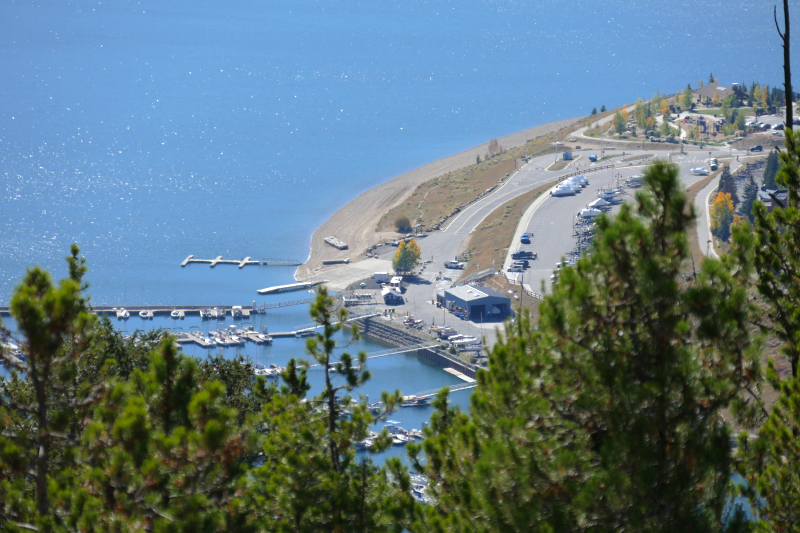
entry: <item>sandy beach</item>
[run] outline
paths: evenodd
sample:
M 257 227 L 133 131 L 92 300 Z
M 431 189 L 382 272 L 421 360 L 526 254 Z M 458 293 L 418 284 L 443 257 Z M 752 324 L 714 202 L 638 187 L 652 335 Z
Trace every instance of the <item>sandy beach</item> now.
M 418 185 L 448 172 L 454 171 L 474 163 L 477 154 L 486 154 L 488 142 L 453 155 L 443 158 L 401 175 L 365 192 L 338 210 L 312 234 L 310 246 L 310 253 L 306 262 L 297 269 L 295 277 L 298 281 L 317 276 L 330 267 L 323 267 L 322 260 L 350 258 L 351 263 L 365 258 L 366 249 L 382 240 L 394 237 L 396 233 L 375 231 L 380 218 L 389 210 L 404 201 Z M 497 139 L 505 149 L 523 145 L 527 139 L 534 139 L 563 127 L 575 124 L 576 118 L 550 123 L 525 130 Z M 334 236 L 348 244 L 348 250 L 338 250 L 324 243 L 323 239 L 328 236 Z

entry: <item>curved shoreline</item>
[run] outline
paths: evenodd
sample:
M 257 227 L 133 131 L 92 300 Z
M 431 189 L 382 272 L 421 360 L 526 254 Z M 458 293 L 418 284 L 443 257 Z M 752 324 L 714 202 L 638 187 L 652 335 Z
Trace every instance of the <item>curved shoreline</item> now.
M 388 211 L 409 197 L 417 186 L 448 172 L 454 171 L 472 164 L 477 154 L 484 154 L 489 150 L 487 142 L 456 154 L 434 161 L 416 169 L 396 177 L 363 193 L 339 209 L 312 234 L 309 255 L 305 263 L 297 268 L 294 276 L 297 281 L 307 279 L 321 273 L 324 269 L 321 261 L 350 258 L 355 263 L 366 249 L 382 240 L 398 236 L 393 232 L 376 232 L 375 229 L 381 217 Z M 579 118 L 571 118 L 530 128 L 498 139 L 501 145 L 507 149 L 524 145 L 526 139 L 531 140 L 575 123 Z M 332 235 L 348 244 L 348 250 L 339 250 L 325 244 L 322 239 Z

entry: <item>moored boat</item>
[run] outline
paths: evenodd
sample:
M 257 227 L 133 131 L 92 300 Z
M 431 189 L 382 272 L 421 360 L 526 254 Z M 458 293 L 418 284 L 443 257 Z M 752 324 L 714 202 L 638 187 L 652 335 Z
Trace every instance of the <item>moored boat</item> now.
M 423 398 L 415 396 L 406 396 L 400 405 L 402 407 L 415 407 L 426 406 L 431 404 L 431 398 Z

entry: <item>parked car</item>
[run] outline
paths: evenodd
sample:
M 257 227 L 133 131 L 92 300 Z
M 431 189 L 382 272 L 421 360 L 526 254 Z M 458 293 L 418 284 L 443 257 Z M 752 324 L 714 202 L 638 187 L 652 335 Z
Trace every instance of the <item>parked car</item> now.
M 521 243 L 524 244 L 530 244 L 530 235 L 527 233 L 523 233 L 523 234 L 521 237 Z
M 523 268 L 519 266 L 511 266 L 508 270 L 508 272 L 523 272 Z
M 518 250 L 512 253 L 511 258 L 514 259 L 536 259 L 537 254 L 531 251 Z
M 759 152 L 763 151 L 763 146 L 761 145 L 757 145 L 752 147 L 748 150 L 751 152 Z
M 785 128 L 784 124 L 780 123 L 773 125 L 772 128 L 774 130 L 784 130 Z

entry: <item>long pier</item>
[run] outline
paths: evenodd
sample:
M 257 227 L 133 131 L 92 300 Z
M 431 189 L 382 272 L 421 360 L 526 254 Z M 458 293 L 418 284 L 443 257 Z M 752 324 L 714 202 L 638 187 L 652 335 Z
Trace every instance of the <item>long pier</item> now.
M 249 265 L 257 265 L 261 264 L 266 265 L 293 266 L 298 266 L 302 264 L 301 262 L 291 259 L 271 259 L 251 260 L 250 255 L 241 260 L 226 260 L 222 258 L 224 256 L 218 256 L 214 259 L 195 259 L 194 255 L 190 255 L 181 263 L 181 267 L 184 267 L 191 263 L 209 263 L 212 268 L 219 264 L 237 264 L 239 269 Z
M 286 285 L 276 286 L 266 288 L 255 291 L 260 294 L 268 294 L 302 290 L 314 287 L 315 286 L 328 281 L 326 280 L 316 281 L 300 282 Z
M 297 305 L 306 305 L 314 301 L 314 298 L 300 299 L 256 305 L 232 306 L 234 305 L 174 305 L 170 306 L 164 305 L 146 306 L 148 305 L 133 305 L 124 307 L 133 317 L 138 316 L 139 311 L 146 311 L 153 315 L 169 314 L 173 311 L 177 311 L 185 316 L 188 314 L 199 314 L 201 310 L 213 309 L 216 308 L 225 314 L 231 316 L 234 307 L 241 308 L 243 316 L 246 318 L 251 314 L 263 313 L 270 309 L 273 309 Z M 93 306 L 92 311 L 96 314 L 105 314 L 116 315 L 117 311 L 123 309 L 123 306 Z M 0 307 L 0 315 L 10 315 L 10 307 Z
M 438 343 L 423 343 L 407 346 L 402 346 L 385 350 L 384 351 L 368 353 L 367 355 L 367 359 L 372 359 L 384 357 L 392 355 L 411 352 L 433 347 L 438 346 Z M 316 364 L 314 365 L 310 365 L 310 367 L 321 367 L 321 364 Z
M 477 383 L 465 383 L 457 385 L 450 386 L 419 392 L 414 395 L 418 398 L 431 398 L 435 396 L 442 390 L 447 387 L 451 392 L 455 392 L 468 389 L 475 388 L 477 385 Z

